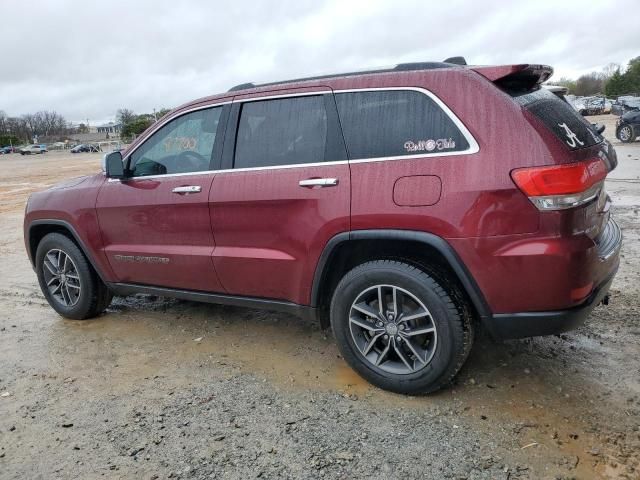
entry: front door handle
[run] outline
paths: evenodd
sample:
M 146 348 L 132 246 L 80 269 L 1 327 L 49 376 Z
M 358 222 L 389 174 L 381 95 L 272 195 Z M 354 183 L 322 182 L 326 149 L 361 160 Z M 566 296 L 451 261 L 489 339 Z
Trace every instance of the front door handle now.
M 185 195 L 184 194 L 200 193 L 202 189 L 201 186 L 180 186 L 182 187 L 177 187 L 172 190 L 173 193 Z
M 321 188 L 326 187 L 337 186 L 339 182 L 337 178 L 313 178 L 299 181 L 299 186 L 309 188 L 317 187 Z

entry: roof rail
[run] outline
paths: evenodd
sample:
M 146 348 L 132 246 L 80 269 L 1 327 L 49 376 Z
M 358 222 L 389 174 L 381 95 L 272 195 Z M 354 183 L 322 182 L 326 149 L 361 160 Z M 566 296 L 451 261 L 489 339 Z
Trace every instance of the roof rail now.
M 266 86 L 277 85 L 307 81 L 347 76 L 382 73 L 388 72 L 401 71 L 429 70 L 455 67 L 459 65 L 466 65 L 463 57 L 453 57 L 443 62 L 424 62 L 404 63 L 398 64 L 392 67 L 387 67 L 374 69 L 324 75 L 291 79 L 282 81 L 257 84 L 249 82 L 237 85 L 227 91 L 231 92 Z M 455 60 L 460 58 L 465 63 L 457 63 L 448 60 Z

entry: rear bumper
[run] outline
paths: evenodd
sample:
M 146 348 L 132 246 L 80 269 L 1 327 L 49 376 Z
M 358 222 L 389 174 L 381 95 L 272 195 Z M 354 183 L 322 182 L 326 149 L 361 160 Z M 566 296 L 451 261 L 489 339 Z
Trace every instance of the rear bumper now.
M 603 284 L 617 268 L 622 240 L 621 230 L 609 215 L 607 224 L 596 239 L 589 237 L 584 231 L 584 221 L 591 213 L 582 208 L 556 215 L 550 214 L 545 220 L 549 224 L 539 232 L 529 234 L 448 240 L 474 279 L 492 314 L 512 315 L 516 312 L 552 312 L 569 310 L 584 304 L 598 286 Z M 591 204 L 587 207 L 593 209 L 595 205 Z
M 575 328 L 583 323 L 595 307 L 601 303 L 606 296 L 618 268 L 617 262 L 615 268 L 611 274 L 593 290 L 589 297 L 582 304 L 569 309 L 556 311 L 536 312 L 495 314 L 485 320 L 485 325 L 494 337 L 503 339 L 550 335 L 567 331 Z

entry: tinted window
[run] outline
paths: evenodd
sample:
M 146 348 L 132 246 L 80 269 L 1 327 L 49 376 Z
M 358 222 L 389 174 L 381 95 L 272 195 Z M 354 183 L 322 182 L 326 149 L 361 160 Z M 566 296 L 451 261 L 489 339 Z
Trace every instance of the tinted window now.
M 416 91 L 367 91 L 336 94 L 336 99 L 340 118 L 350 158 L 355 159 L 413 155 L 429 153 L 460 151 L 466 150 L 469 146 L 467 141 L 446 113 L 430 98 L 424 94 Z
M 234 168 L 241 168 L 324 162 L 327 134 L 327 118 L 323 96 L 311 96 L 261 101 L 245 102 L 242 107 L 237 135 Z
M 602 141 L 602 138 L 582 116 L 571 106 L 543 87 L 535 91 L 513 95 L 516 101 L 538 118 L 561 140 L 571 149 L 576 149 L 593 145 Z
M 208 170 L 210 166 L 214 144 L 222 107 L 216 107 L 192 112 L 172 120 L 157 131 L 138 148 L 131 156 L 130 168 L 134 176 L 142 176 L 194 172 Z

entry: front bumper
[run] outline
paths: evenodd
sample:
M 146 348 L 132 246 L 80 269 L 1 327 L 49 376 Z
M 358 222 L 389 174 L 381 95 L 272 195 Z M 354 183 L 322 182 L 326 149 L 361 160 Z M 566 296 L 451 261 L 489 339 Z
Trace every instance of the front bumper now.
M 503 339 L 550 335 L 565 332 L 576 328 L 583 323 L 595 307 L 599 305 L 607 295 L 611 284 L 618 268 L 617 262 L 614 271 L 602 282 L 596 287 L 585 301 L 577 306 L 566 310 L 538 312 L 495 314 L 485 320 L 485 325 L 494 337 Z

